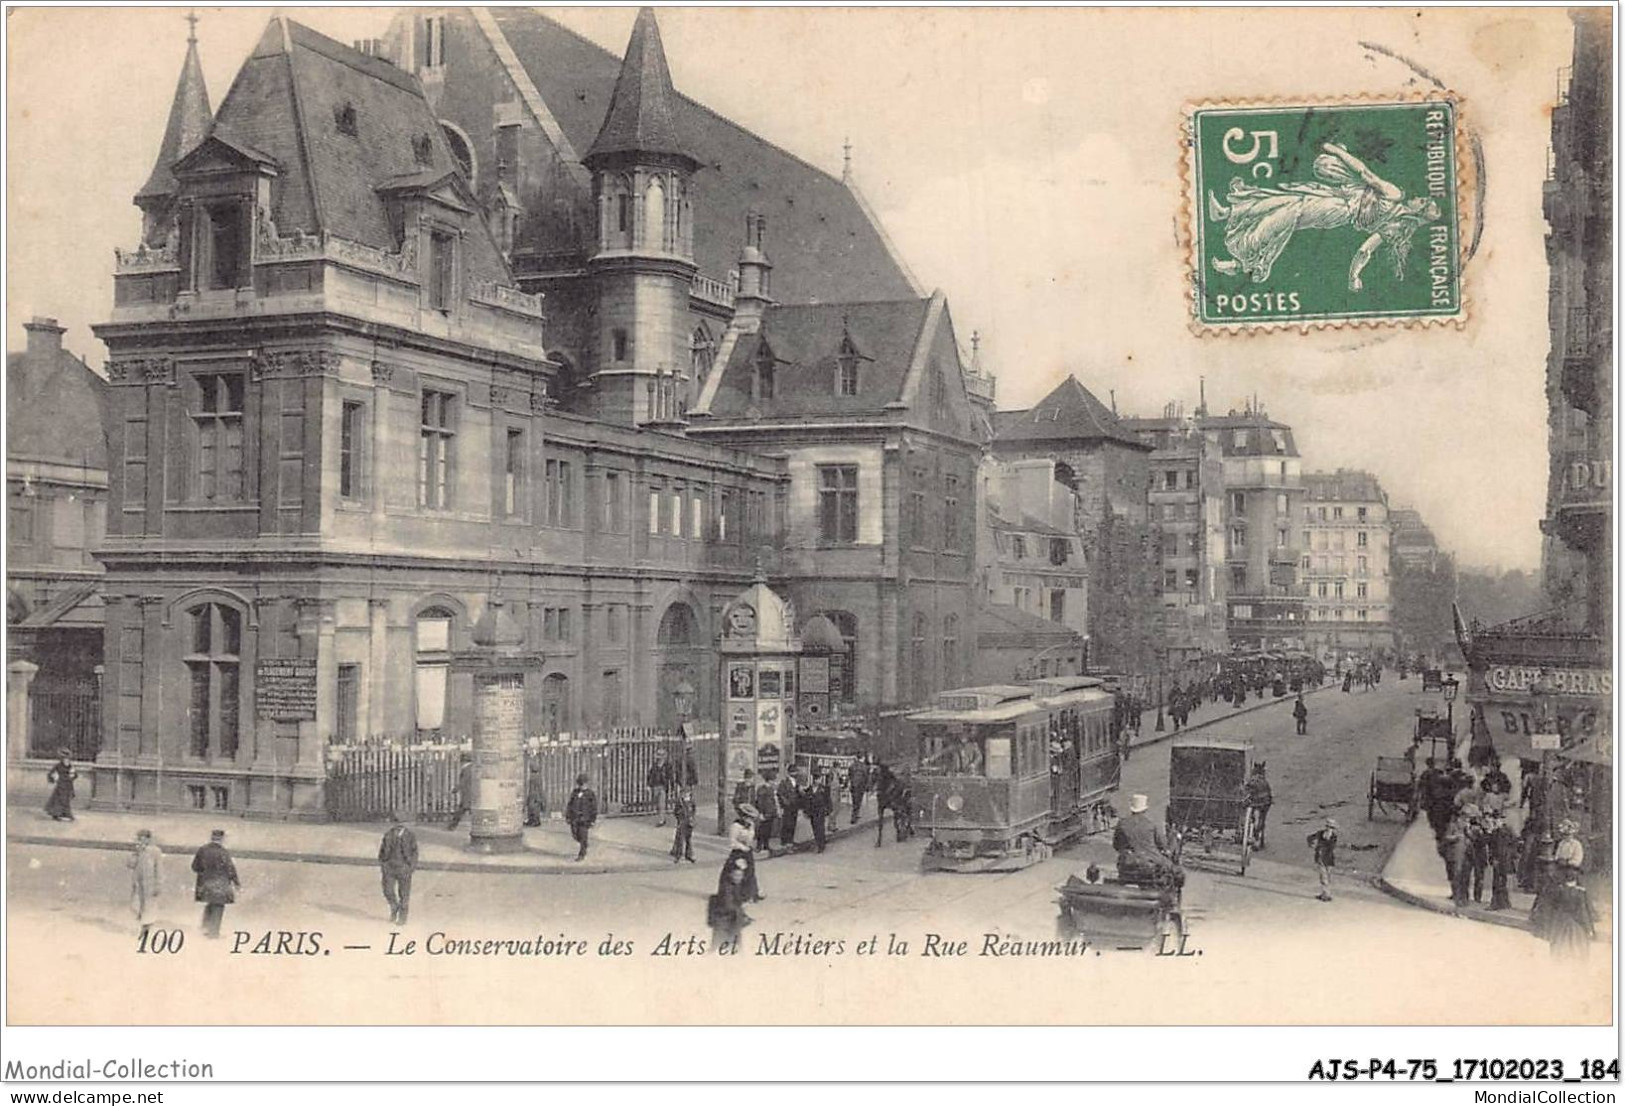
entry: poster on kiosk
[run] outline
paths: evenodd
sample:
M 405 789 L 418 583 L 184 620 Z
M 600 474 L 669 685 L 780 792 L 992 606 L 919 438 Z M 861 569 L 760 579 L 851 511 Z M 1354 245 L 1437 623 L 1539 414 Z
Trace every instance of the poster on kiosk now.
M 794 764 L 796 723 L 795 707 L 797 660 L 801 646 L 796 634 L 794 608 L 759 579 L 725 607 L 719 652 L 725 724 L 724 740 L 719 744 L 717 815 L 719 833 L 733 816 L 733 797 L 749 771 L 752 788 L 764 779 L 774 781 Z

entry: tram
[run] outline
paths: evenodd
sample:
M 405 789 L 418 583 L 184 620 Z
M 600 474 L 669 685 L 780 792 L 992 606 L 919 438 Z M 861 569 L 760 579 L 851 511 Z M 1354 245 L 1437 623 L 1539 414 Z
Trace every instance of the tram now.
M 1113 720 L 1113 695 L 1094 677 L 1066 676 L 1015 684 L 966 688 L 940 693 L 933 707 L 909 714 L 920 762 L 912 778 L 916 827 L 930 835 L 922 863 L 925 870 L 995 871 L 1020 869 L 1047 858 L 1055 847 L 1079 836 L 1111 828 L 1115 815 L 1110 799 L 1119 786 L 1121 762 Z

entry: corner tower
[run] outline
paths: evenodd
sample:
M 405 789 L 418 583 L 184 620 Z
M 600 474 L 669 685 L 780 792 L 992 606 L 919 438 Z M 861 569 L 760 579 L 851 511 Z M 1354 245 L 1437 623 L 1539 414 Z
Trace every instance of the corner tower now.
M 633 425 L 681 422 L 685 412 L 691 358 L 687 323 L 690 288 L 697 269 L 693 249 L 691 181 L 699 163 L 687 146 L 654 12 L 646 7 L 639 11 L 603 125 L 583 161 L 592 174 L 598 224 L 597 247 L 588 264 L 596 292 L 591 407 L 600 418 Z

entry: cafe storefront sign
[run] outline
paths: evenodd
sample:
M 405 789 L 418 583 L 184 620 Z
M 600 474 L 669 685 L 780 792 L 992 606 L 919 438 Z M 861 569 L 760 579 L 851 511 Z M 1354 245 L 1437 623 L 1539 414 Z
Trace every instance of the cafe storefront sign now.
M 1612 673 L 1605 670 L 1581 669 L 1545 669 L 1527 666 L 1493 665 L 1487 671 L 1484 678 L 1486 687 L 1490 692 L 1501 695 L 1532 695 L 1544 673 L 1550 694 L 1606 698 L 1612 696 Z

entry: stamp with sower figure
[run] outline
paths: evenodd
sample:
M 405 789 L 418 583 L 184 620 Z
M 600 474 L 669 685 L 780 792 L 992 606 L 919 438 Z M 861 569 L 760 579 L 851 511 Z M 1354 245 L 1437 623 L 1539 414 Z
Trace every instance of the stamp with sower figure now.
M 1189 114 L 1187 181 L 1194 320 L 1199 329 L 1223 331 L 1323 325 L 1460 321 L 1466 316 L 1462 287 L 1457 104 L 1442 95 L 1422 100 L 1311 105 L 1200 106 Z

